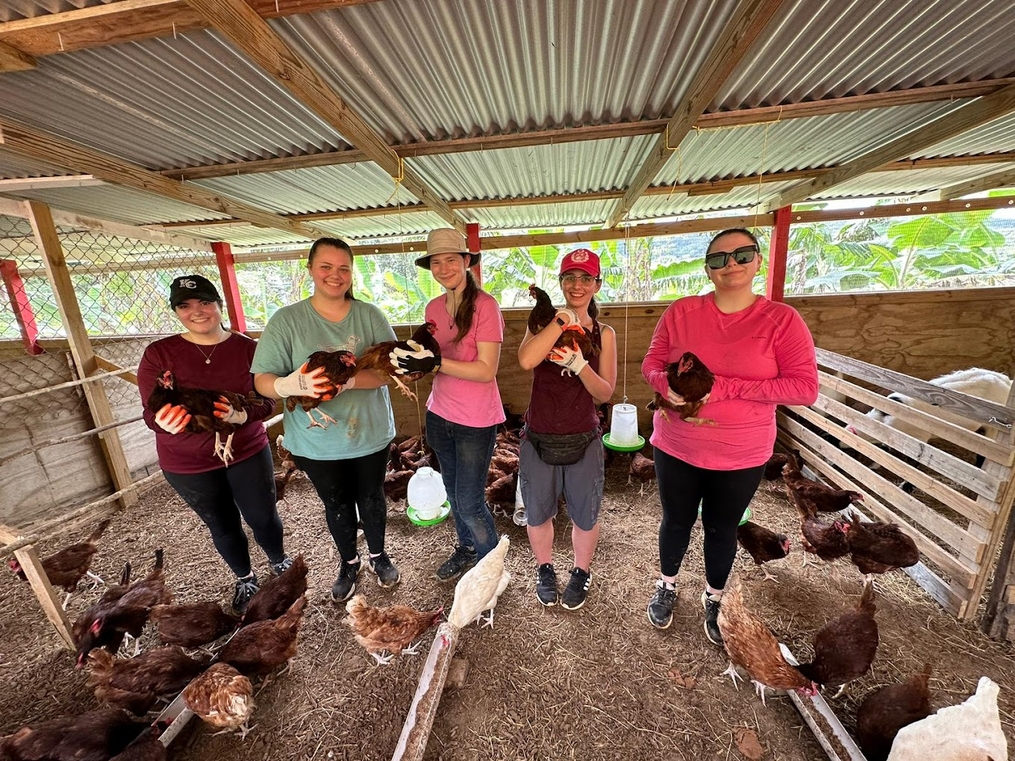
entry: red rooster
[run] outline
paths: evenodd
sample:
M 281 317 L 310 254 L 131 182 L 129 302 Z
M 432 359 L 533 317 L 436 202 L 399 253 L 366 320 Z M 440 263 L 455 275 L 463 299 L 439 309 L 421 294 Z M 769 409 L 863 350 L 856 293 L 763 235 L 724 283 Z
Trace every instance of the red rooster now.
M 304 372 L 310 373 L 319 368 L 324 368 L 324 376 L 328 381 L 329 385 L 320 397 L 292 396 L 285 399 L 286 408 L 291 412 L 295 410 L 298 402 L 310 419 L 309 428 L 317 427 L 326 428 L 328 423 L 335 423 L 335 420 L 318 408 L 321 403 L 333 399 L 337 394 L 337 387 L 345 385 L 358 370 L 355 354 L 346 350 L 318 351 L 311 354 L 304 366 Z M 318 423 L 311 412 L 315 408 L 323 421 Z
M 529 315 L 527 324 L 530 334 L 535 335 L 544 329 L 556 316 L 557 311 L 547 293 L 534 284 L 529 287 L 529 294 L 536 302 Z M 565 347 L 581 351 L 582 355 L 587 358 L 595 356 L 599 353 L 597 348 L 592 343 L 591 335 L 582 326 L 575 324 L 568 324 L 555 342 L 553 349 Z
M 216 406 L 223 398 L 235 411 L 244 411 L 256 401 L 257 395 L 252 391 L 247 397 L 233 392 L 180 387 L 177 383 L 173 371 L 163 370 L 157 378 L 155 386 L 147 401 L 147 408 L 156 415 L 165 405 L 180 406 L 191 416 L 185 428 L 186 432 L 195 433 L 215 432 L 215 454 L 226 466 L 232 458 L 232 439 L 236 426 L 223 420 L 215 414 Z M 220 438 L 224 433 L 225 441 Z
M 700 359 L 690 352 L 686 352 L 675 362 L 667 365 L 666 374 L 669 387 L 673 392 L 683 398 L 685 403 L 679 407 L 675 406 L 659 393 L 655 393 L 653 400 L 646 407 L 651 410 L 659 409 L 662 417 L 668 421 L 667 410 L 677 411 L 681 419 L 696 425 L 709 424 L 714 426 L 714 421 L 696 416 L 704 405 L 711 390 L 715 379 L 713 374 Z
M 428 321 L 416 329 L 408 341 L 385 341 L 365 349 L 357 360 L 357 367 L 361 370 L 373 370 L 388 376 L 396 385 L 404 395 L 411 399 L 416 400 L 416 394 L 407 386 L 405 382 L 416 382 L 440 365 L 440 348 L 435 337 L 437 326 L 433 321 Z M 430 369 L 425 372 L 400 373 L 390 356 L 396 349 L 413 354 L 422 350 L 431 352 L 433 356 Z

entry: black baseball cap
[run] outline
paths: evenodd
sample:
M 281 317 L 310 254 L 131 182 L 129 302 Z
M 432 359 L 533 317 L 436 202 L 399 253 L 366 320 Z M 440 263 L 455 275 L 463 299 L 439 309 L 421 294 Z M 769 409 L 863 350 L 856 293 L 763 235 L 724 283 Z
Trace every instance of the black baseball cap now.
M 194 274 L 177 277 L 173 280 L 170 289 L 170 306 L 174 309 L 186 301 L 192 299 L 198 299 L 204 301 L 222 301 L 221 297 L 215 286 L 205 277 Z

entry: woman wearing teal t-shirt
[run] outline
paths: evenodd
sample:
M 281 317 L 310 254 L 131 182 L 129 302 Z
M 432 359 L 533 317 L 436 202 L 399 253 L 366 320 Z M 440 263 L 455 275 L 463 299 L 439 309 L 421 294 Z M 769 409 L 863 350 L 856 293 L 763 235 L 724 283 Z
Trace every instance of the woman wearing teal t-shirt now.
M 367 566 L 376 574 L 381 587 L 393 587 L 401 578 L 384 549 L 387 507 L 383 487 L 389 445 L 394 437 L 394 421 L 385 378 L 373 371 L 361 371 L 339 389 L 334 398 L 321 403 L 319 409 L 335 420 L 326 427 L 307 428 L 306 415 L 300 407 L 285 413 L 285 444 L 299 467 L 308 475 L 324 505 L 328 526 L 343 561 L 332 590 L 332 599 L 338 603 L 352 597 L 361 565 L 356 549 L 357 525 L 361 520 L 369 551 Z M 312 352 L 347 350 L 359 356 L 366 348 L 381 342 L 395 340 L 395 335 L 383 313 L 375 306 L 355 299 L 352 293 L 353 257 L 350 246 L 338 238 L 321 238 L 311 246 L 307 265 L 315 286 L 312 297 L 280 309 L 271 317 L 260 339 L 251 368 L 258 393 L 276 399 L 292 396 L 320 397 L 325 384 L 322 368 L 306 374 L 305 363 Z

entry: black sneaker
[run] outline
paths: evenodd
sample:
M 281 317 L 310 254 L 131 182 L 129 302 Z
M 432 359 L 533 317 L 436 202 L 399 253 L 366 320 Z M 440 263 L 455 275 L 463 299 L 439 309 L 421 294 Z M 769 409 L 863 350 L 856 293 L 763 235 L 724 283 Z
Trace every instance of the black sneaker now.
M 547 607 L 551 607 L 558 602 L 557 577 L 552 563 L 545 563 L 537 566 L 537 577 L 535 589 L 537 598 L 541 604 Z
M 474 548 L 465 548 L 460 546 L 456 546 L 454 553 L 438 568 L 435 575 L 439 581 L 448 581 L 455 578 L 469 568 L 475 565 L 478 561 L 478 557 Z
M 661 579 L 656 582 L 656 590 L 647 607 L 647 613 L 648 619 L 653 626 L 660 629 L 667 629 L 672 623 L 672 612 L 677 596 L 676 587 L 671 588 Z
M 577 567 L 573 567 L 570 573 L 571 577 L 561 596 L 561 606 L 569 610 L 576 610 L 582 607 L 586 600 L 587 593 L 591 583 L 591 573 L 583 570 Z
M 285 556 L 282 560 L 276 563 L 269 563 L 272 572 L 274 576 L 279 576 L 291 567 L 293 561 L 291 557 Z
M 235 615 L 242 616 L 245 612 L 251 598 L 258 592 L 260 588 L 257 580 L 255 574 L 251 573 L 248 577 L 240 578 L 236 579 L 234 595 L 232 602 L 232 610 Z
M 719 613 L 721 597 L 709 594 L 707 590 L 702 592 L 701 601 L 705 611 L 704 629 L 708 640 L 719 647 L 723 647 L 724 643 L 717 619 Z
M 378 583 L 382 588 L 390 588 L 396 585 L 400 580 L 400 574 L 396 566 L 394 566 L 386 552 L 382 552 L 377 557 L 369 557 L 367 561 L 368 568 L 377 575 Z
M 337 603 L 348 600 L 353 594 L 356 588 L 356 582 L 361 566 L 360 562 L 352 563 L 348 563 L 343 560 L 340 564 L 340 568 L 338 576 L 332 587 L 331 591 L 332 601 Z

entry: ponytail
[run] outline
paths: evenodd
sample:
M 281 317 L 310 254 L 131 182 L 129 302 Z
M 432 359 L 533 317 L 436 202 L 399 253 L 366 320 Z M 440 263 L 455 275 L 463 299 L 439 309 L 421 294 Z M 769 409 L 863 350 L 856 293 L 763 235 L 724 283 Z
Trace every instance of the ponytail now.
M 458 344 L 468 334 L 472 326 L 476 307 L 475 303 L 480 291 L 471 270 L 466 269 L 465 275 L 466 279 L 466 284 L 462 294 L 462 299 L 457 308 L 454 317 L 458 330 L 452 342 Z

